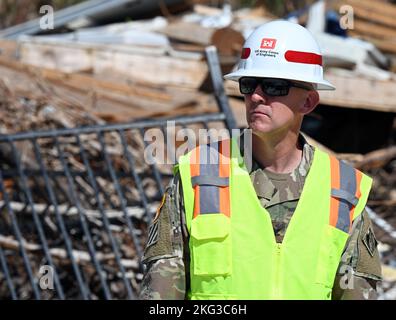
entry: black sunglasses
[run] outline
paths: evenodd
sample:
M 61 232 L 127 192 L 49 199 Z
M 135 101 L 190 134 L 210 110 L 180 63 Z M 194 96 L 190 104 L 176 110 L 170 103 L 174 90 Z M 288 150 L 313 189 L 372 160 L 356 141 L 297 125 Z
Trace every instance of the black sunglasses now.
M 262 90 L 266 95 L 271 96 L 284 96 L 288 95 L 290 87 L 294 87 L 301 88 L 307 90 L 313 90 L 312 87 L 302 85 L 285 79 L 267 78 L 245 77 L 239 78 L 239 86 L 241 94 L 252 94 L 256 89 L 259 84 Z

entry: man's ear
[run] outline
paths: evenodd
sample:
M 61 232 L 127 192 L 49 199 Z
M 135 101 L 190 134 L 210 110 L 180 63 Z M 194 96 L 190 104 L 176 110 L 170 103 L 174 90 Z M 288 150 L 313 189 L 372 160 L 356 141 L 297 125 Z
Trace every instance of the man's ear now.
M 320 99 L 318 92 L 316 90 L 312 90 L 310 91 L 309 91 L 305 100 L 305 102 L 303 106 L 300 111 L 301 111 L 302 114 L 307 114 L 313 111 L 319 103 L 319 99 Z

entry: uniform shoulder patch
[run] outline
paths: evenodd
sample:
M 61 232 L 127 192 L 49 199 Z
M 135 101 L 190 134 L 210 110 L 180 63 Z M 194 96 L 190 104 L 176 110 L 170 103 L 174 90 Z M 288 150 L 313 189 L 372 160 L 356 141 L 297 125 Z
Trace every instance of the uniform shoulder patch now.
M 356 274 L 366 278 L 370 278 L 376 280 L 380 280 L 382 277 L 380 256 L 377 247 L 377 241 L 374 234 L 374 230 L 370 219 L 365 209 L 362 213 L 363 224 L 360 229 L 359 239 L 357 247 L 358 247 L 358 252 L 356 270 Z
M 158 242 L 159 236 L 159 225 L 158 220 L 151 224 L 148 231 L 148 235 L 146 247 L 149 247 L 157 242 Z
M 159 238 L 159 219 L 161 211 L 166 199 L 166 193 L 165 193 L 162 198 L 161 202 L 157 209 L 151 225 L 150 226 L 148 230 L 148 234 L 146 247 L 149 247 L 157 242 Z
M 370 226 L 365 233 L 362 238 L 362 241 L 366 247 L 370 255 L 373 257 L 378 243 L 376 239 L 373 231 L 371 227 L 372 226 Z
M 170 218 L 170 203 L 172 200 L 167 191 L 165 194 L 150 225 L 148 229 L 147 235 L 147 239 L 143 257 L 142 260 L 143 263 L 147 263 L 160 257 L 167 256 L 175 256 L 172 243 L 172 226 Z

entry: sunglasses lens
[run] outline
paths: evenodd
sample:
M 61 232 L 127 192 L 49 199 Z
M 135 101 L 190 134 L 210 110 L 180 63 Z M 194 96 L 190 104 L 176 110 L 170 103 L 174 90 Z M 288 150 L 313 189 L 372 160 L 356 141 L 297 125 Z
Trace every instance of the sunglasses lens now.
M 241 78 L 239 81 L 240 88 L 240 92 L 243 94 L 250 94 L 254 92 L 258 84 L 258 82 L 256 78 Z
M 289 87 L 279 86 L 270 85 L 266 87 L 264 91 L 267 95 L 272 96 L 283 96 L 288 95 L 289 89 Z
M 264 92 L 264 93 L 270 96 L 283 96 L 288 95 L 289 91 L 290 85 L 287 81 L 280 79 L 263 79 L 261 85 Z
M 290 84 L 288 81 L 281 79 L 265 79 L 244 77 L 239 80 L 240 92 L 243 94 L 252 94 L 255 90 L 258 84 L 260 84 L 261 88 L 266 95 L 271 96 L 286 96 L 289 92 Z

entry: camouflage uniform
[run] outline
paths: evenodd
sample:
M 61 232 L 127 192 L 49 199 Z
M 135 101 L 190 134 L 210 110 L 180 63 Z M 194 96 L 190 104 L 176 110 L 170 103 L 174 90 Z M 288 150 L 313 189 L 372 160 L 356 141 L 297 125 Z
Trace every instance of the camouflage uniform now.
M 186 227 L 181 190 L 180 176 L 176 174 L 173 180 L 166 190 L 163 204 L 159 209 L 157 216 L 150 227 L 150 234 L 143 259 L 147 269 L 142 283 L 140 297 L 142 299 L 185 299 L 189 286 L 189 259 L 188 232 Z M 332 299 L 377 299 L 376 286 L 381 277 L 381 265 L 372 226 L 366 210 L 363 210 L 362 214 L 354 220 L 351 231 L 340 262 L 333 289 Z M 300 136 L 300 143 L 303 147 L 303 157 L 298 167 L 291 173 L 281 174 L 271 172 L 261 168 L 253 159 L 250 174 L 251 179 L 258 197 L 262 205 L 270 214 L 277 242 L 282 242 L 285 232 L 295 210 L 305 182 L 313 157 L 313 147 L 306 142 L 304 138 Z

